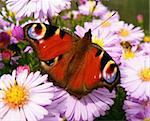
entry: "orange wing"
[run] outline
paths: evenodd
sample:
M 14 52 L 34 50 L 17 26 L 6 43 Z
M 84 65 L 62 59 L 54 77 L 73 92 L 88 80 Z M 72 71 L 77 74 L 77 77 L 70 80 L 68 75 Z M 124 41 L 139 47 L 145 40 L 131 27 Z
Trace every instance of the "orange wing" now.
M 114 87 L 118 81 L 120 77 L 120 73 L 118 67 L 111 57 L 101 48 L 91 43 L 91 31 L 89 30 L 82 39 L 78 38 L 67 33 L 54 26 L 50 26 L 43 24 L 30 24 L 25 27 L 25 36 L 27 40 L 31 42 L 37 53 L 40 60 L 41 60 L 41 64 L 44 69 L 50 76 L 53 80 L 55 84 L 65 89 L 70 93 L 78 97 L 79 98 L 88 93 L 94 89 L 98 87 L 107 87 L 110 89 Z
M 41 60 L 49 60 L 56 57 L 69 51 L 70 51 L 73 46 L 73 40 L 72 42 L 73 37 L 69 36 L 71 35 L 65 34 L 63 38 L 60 37 L 60 35 L 56 35 L 58 34 L 54 35 L 53 36 L 48 38 L 45 40 L 39 40 L 40 45 L 39 43 L 38 45 L 37 48 L 38 55 Z

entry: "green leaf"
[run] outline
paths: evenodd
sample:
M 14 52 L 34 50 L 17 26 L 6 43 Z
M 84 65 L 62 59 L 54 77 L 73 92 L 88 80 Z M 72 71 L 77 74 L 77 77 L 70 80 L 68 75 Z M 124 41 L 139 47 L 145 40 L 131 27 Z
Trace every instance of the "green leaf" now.
M 114 99 L 115 104 L 111 107 L 110 111 L 107 112 L 107 115 L 103 116 L 104 117 L 100 117 L 96 119 L 94 120 L 96 121 L 125 121 L 126 120 L 125 117 L 125 113 L 123 109 L 122 108 L 125 97 L 125 93 L 123 89 L 121 87 L 117 87 L 117 94 L 115 100 Z

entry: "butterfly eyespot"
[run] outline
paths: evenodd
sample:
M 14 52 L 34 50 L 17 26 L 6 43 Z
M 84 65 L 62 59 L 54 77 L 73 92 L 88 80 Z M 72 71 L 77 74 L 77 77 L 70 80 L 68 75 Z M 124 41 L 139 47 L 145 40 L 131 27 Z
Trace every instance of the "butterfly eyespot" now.
M 45 61 L 45 63 L 49 66 L 51 66 L 57 64 L 58 61 L 62 59 L 62 55 L 60 55 L 54 58 L 49 60 L 50 61 Z
M 39 24 L 33 24 L 28 30 L 28 36 L 33 39 L 36 40 L 42 39 L 45 35 L 46 31 L 46 26 L 43 24 L 37 23 Z
M 115 82 L 117 76 L 118 70 L 118 69 L 115 63 L 113 63 L 115 62 L 111 60 L 109 61 L 108 61 L 103 70 L 103 77 L 108 84 L 113 84 L 111 83 Z

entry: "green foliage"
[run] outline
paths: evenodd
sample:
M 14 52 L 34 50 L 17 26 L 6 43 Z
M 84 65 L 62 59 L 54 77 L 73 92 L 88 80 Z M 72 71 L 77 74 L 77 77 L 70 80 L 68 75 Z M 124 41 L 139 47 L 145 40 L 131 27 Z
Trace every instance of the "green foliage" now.
M 103 116 L 104 117 L 100 117 L 96 119 L 94 120 L 96 121 L 125 121 L 125 114 L 122 108 L 124 99 L 125 99 L 125 94 L 124 90 L 120 87 L 117 87 L 117 92 L 116 90 L 117 93 L 116 98 L 114 100 L 114 104 L 108 112 L 107 115 Z

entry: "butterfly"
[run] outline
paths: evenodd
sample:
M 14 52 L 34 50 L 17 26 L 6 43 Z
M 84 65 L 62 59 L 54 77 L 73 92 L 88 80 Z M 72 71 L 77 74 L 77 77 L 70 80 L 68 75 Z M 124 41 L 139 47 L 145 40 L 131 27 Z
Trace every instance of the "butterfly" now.
M 60 28 L 61 27 L 54 26 L 50 24 L 40 23 L 29 23 L 31 24 L 27 24 L 24 28 L 25 40 L 29 41 L 36 52 L 39 59 L 41 63 L 41 67 L 49 74 L 55 85 L 59 85 L 58 86 L 63 88 L 71 94 L 79 98 L 89 93 L 94 89 L 101 87 L 105 87 L 111 90 L 116 86 L 120 79 L 120 72 L 118 66 L 112 58 L 104 49 L 97 45 L 91 42 L 92 35 L 91 33 L 91 29 L 89 29 L 88 33 L 87 31 L 82 39 L 78 36 Z

